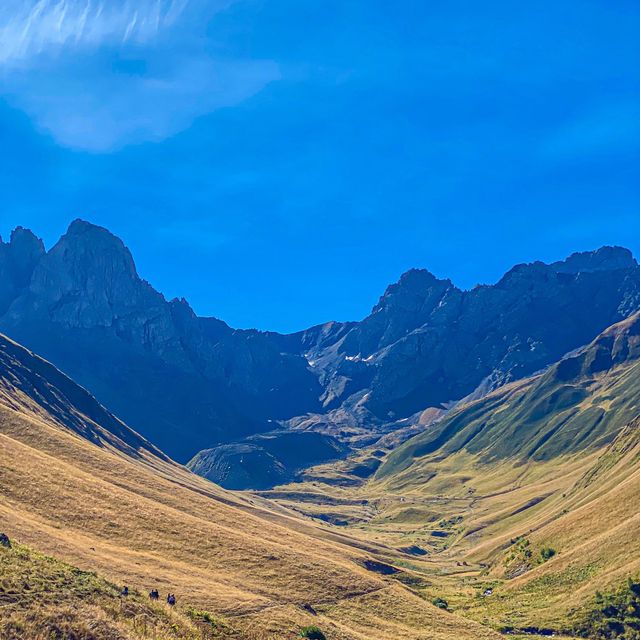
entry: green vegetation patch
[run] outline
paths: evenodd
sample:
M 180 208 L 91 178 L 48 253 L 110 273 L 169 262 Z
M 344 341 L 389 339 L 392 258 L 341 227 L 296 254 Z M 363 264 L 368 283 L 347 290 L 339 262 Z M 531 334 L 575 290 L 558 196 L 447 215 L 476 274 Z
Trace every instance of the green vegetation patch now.
M 597 593 L 593 604 L 590 610 L 576 614 L 579 620 L 571 631 L 576 635 L 583 638 L 608 639 L 640 640 L 640 578 L 629 578 L 627 582 L 616 591 L 608 594 Z
M 540 552 L 540 555 L 543 562 L 545 562 L 549 560 L 557 554 L 555 553 L 557 553 L 555 549 L 551 547 L 543 547 Z
M 440 597 L 436 597 L 431 600 L 433 605 L 439 608 L 444 610 L 448 610 L 449 606 L 448 602 L 444 599 Z
M 299 637 L 303 638 L 307 638 L 309 640 L 326 640 L 325 634 L 316 626 L 309 626 L 303 628 L 300 632 Z

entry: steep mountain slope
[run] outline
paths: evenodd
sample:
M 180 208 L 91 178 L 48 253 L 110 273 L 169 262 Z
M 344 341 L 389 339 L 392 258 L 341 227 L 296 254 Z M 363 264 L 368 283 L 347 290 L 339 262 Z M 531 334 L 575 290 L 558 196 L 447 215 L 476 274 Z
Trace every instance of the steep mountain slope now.
M 153 587 L 177 594 L 180 612 L 188 613 L 187 605 L 227 620 L 218 637 L 294 638 L 303 625 L 318 625 L 334 640 L 457 638 L 496 638 L 495 632 L 432 607 L 396 581 L 366 568 L 377 555 L 393 563 L 398 554 L 382 545 L 366 544 L 268 506 L 260 500 L 228 493 L 160 455 L 148 442 L 120 423 L 83 390 L 50 365 L 14 343 L 3 339 L 0 363 L 0 529 L 14 539 L 87 571 L 99 571 L 109 582 L 146 593 Z M 69 589 L 92 590 L 93 601 L 85 591 L 81 606 L 93 606 L 97 621 L 114 628 L 109 639 L 145 637 L 122 631 L 123 609 L 107 619 L 114 586 L 51 561 L 41 562 L 26 550 L 12 557 L 3 549 L 0 564 L 18 572 L 25 565 L 29 578 L 16 579 L 12 572 L 0 580 L 0 599 L 12 616 L 28 610 L 32 600 L 47 606 L 31 613 L 70 624 L 83 623 L 68 613 L 74 597 Z M 44 584 L 65 591 L 57 598 L 47 598 Z M 176 627 L 181 633 L 183 620 L 176 620 Z
M 234 331 L 218 320 L 197 317 L 184 300 L 168 301 L 137 275 L 133 259 L 123 243 L 104 229 L 76 220 L 57 244 L 46 254 L 41 242 L 28 231 L 17 230 L 0 253 L 0 271 L 5 275 L 0 307 L 6 309 L 0 320 L 0 330 L 46 357 L 94 393 L 106 405 L 179 460 L 186 460 L 199 450 L 216 442 L 271 428 L 266 419 L 286 417 L 314 408 L 321 391 L 315 376 L 309 371 L 305 360 L 298 356 L 283 354 L 269 342 L 269 335 L 251 331 Z
M 640 312 L 605 331 L 590 344 L 558 362 L 543 374 L 507 386 L 475 402 L 469 403 L 454 411 L 433 427 L 412 439 L 391 454 L 378 473 L 379 478 L 394 476 L 411 466 L 414 460 L 430 454 L 449 455 L 464 450 L 477 455 L 484 461 L 511 458 L 524 462 L 531 460 L 544 460 L 589 449 L 594 450 L 611 442 L 622 428 L 640 412 Z
M 0 334 L 0 402 L 18 411 L 30 412 L 48 419 L 53 418 L 71 431 L 100 446 L 113 446 L 133 457 L 139 457 L 143 450 L 161 459 L 169 460 L 162 452 L 110 413 L 87 392 L 50 364 L 4 336 Z

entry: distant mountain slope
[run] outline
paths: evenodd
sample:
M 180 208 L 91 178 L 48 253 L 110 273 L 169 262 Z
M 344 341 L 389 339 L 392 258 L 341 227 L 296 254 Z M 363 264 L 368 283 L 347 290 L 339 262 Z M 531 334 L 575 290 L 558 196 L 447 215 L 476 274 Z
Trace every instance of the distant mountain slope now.
M 211 449 L 202 450 L 186 465 L 190 470 L 228 489 L 264 489 L 290 481 L 298 470 L 342 457 L 346 453 L 345 448 L 334 438 L 315 432 L 293 431 L 280 431 L 266 434 L 259 434 L 251 436 L 238 443 L 223 444 Z
M 387 639 L 409 640 L 498 639 L 494 631 L 439 610 L 396 582 L 366 568 L 372 557 L 382 555 L 388 563 L 400 558 L 393 550 L 374 543 L 366 544 L 269 506 L 262 500 L 230 494 L 168 459 L 107 412 L 95 400 L 56 369 L 14 343 L 2 339 L 0 353 L 0 532 L 23 544 L 77 566 L 83 572 L 98 572 L 111 582 L 46 559 L 20 546 L 0 550 L 0 606 L 0 635 L 4 636 L 6 618 L 28 630 L 54 628 L 45 637 L 69 637 L 79 628 L 78 637 L 138 638 L 154 636 L 154 615 L 169 615 L 167 607 L 152 612 L 141 597 L 118 601 L 115 585 L 145 594 L 152 588 L 177 594 L 179 616 L 155 630 L 166 629 L 170 637 L 192 638 L 184 613 L 201 619 L 206 611 L 212 620 L 226 620 L 214 637 L 270 639 L 297 636 L 303 626 L 318 625 L 334 640 Z M 134 634 L 126 629 L 127 610 L 138 616 Z M 83 624 L 98 625 L 94 633 Z
M 612 441 L 621 429 L 640 413 L 640 312 L 609 328 L 587 346 L 561 360 L 542 374 L 504 387 L 477 401 L 466 404 L 452 412 L 437 424 L 410 440 L 393 452 L 378 471 L 378 478 L 390 477 L 410 468 L 414 460 L 431 454 L 445 456 L 463 450 L 479 455 L 481 460 L 489 462 L 499 459 L 544 460 L 589 449 L 594 451 Z
M 90 391 L 121 418 L 183 463 L 200 451 L 274 429 L 279 421 L 289 429 L 304 422 L 307 430 L 317 427 L 326 435 L 339 437 L 346 423 L 362 429 L 389 424 L 430 407 L 443 407 L 474 392 L 480 395 L 503 384 L 531 374 L 593 339 L 598 333 L 640 307 L 640 268 L 627 249 L 608 247 L 549 265 L 538 263 L 516 266 L 495 285 L 484 285 L 465 292 L 423 270 L 411 270 L 389 287 L 369 316 L 360 322 L 332 322 L 292 335 L 235 330 L 215 318 L 198 318 L 184 299 L 168 301 L 138 276 L 131 254 L 122 242 L 106 230 L 77 219 L 49 252 L 29 230 L 16 228 L 9 243 L 0 243 L 0 330 L 48 359 Z

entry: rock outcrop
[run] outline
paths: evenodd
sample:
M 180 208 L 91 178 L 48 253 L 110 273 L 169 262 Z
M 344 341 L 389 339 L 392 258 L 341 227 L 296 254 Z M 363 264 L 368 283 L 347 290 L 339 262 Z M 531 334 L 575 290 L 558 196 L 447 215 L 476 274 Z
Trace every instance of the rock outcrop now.
M 121 240 L 99 227 L 77 219 L 57 244 L 45 253 L 42 243 L 24 229 L 14 232 L 11 243 L 0 245 L 0 267 L 3 285 L 0 298 L 5 310 L 0 317 L 1 330 L 58 365 L 73 378 L 94 392 L 100 400 L 181 462 L 215 442 L 274 428 L 269 421 L 288 417 L 319 406 L 320 384 L 302 356 L 284 353 L 263 333 L 255 331 L 235 331 L 217 319 L 197 317 L 184 299 L 169 301 L 138 276 L 131 254 Z
M 368 388 L 367 408 L 379 417 L 387 419 L 410 415 L 429 406 L 443 406 L 470 394 L 480 386 L 486 391 L 534 372 L 557 360 L 566 353 L 587 343 L 608 326 L 626 317 L 640 306 L 640 268 L 630 252 L 621 248 L 606 247 L 597 251 L 572 255 L 567 260 L 548 265 L 539 262 L 514 267 L 496 285 L 484 285 L 463 292 L 447 280 L 439 280 L 427 271 L 410 271 L 388 289 L 368 317 L 351 327 L 332 344 L 319 343 L 307 349 L 307 357 L 324 368 L 325 388 L 333 388 L 334 394 L 325 401 L 329 409 L 363 387 Z M 300 334 L 300 342 L 303 346 L 308 334 Z

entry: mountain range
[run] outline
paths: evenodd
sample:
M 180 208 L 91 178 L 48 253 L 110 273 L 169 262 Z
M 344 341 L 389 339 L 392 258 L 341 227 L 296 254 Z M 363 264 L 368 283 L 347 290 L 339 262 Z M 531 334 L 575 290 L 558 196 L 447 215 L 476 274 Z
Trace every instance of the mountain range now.
M 103 404 L 173 458 L 184 463 L 195 456 L 191 466 L 200 471 L 205 466 L 213 480 L 226 483 L 231 459 L 238 460 L 248 453 L 268 462 L 262 478 L 242 477 L 228 480 L 235 487 L 269 484 L 272 478 L 281 480 L 297 469 L 280 437 L 315 452 L 308 463 L 344 456 L 364 433 L 387 433 L 430 407 L 444 411 L 462 399 L 482 395 L 550 365 L 640 307 L 640 268 L 629 251 L 615 246 L 573 255 L 561 262 L 517 265 L 494 285 L 480 285 L 466 292 L 424 270 L 411 270 L 388 288 L 367 317 L 358 322 L 331 322 L 289 335 L 253 330 L 234 330 L 219 319 L 198 317 L 184 299 L 167 300 L 137 274 L 133 258 L 123 242 L 104 229 L 77 219 L 49 251 L 31 231 L 17 227 L 8 242 L 0 244 L 0 331 L 48 359 L 91 392 Z

